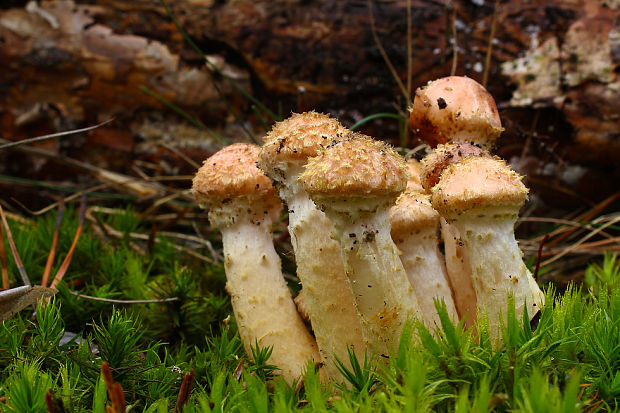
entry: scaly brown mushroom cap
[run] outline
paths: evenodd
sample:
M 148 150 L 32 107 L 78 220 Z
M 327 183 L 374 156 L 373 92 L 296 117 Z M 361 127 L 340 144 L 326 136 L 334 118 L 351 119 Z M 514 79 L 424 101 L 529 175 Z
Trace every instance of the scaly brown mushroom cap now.
M 436 80 L 416 90 L 413 104 L 410 110 L 410 127 L 417 137 L 434 147 L 441 143 L 454 142 L 475 142 L 486 147 L 490 147 L 503 130 L 497 108 L 493 98 L 484 87 L 472 79 L 465 77 L 451 76 Z
M 471 143 L 449 143 L 438 145 L 432 152 L 422 159 L 421 164 L 422 171 L 421 174 L 421 185 L 428 193 L 439 181 L 440 177 L 443 172 L 449 165 L 454 164 L 469 156 L 491 156 L 489 152 L 478 145 Z
M 319 150 L 339 140 L 349 132 L 337 119 L 332 118 L 327 115 L 312 111 L 294 115 L 274 125 L 264 138 L 264 144 L 259 155 L 259 167 L 270 176 L 275 177 L 279 176 L 277 165 L 281 163 L 291 162 L 296 163 L 305 163 L 307 158 L 316 156 Z
M 521 207 L 527 199 L 528 190 L 524 185 L 520 176 L 509 168 L 504 161 L 496 157 L 494 158 L 470 156 L 455 164 L 449 165 L 442 175 L 440 181 L 432 190 L 432 205 L 442 216 L 449 217 L 477 207 L 491 206 L 495 207 L 510 206 Z
M 201 207 L 208 209 L 213 205 L 231 198 L 240 197 L 262 198 L 266 197 L 270 198 L 277 197 L 277 192 L 266 175 L 256 165 L 256 161 L 260 148 L 254 144 L 236 143 L 222 149 L 203 162 L 203 164 L 193 179 L 192 192 Z
M 360 198 L 377 196 L 386 197 L 396 197 L 405 189 L 409 175 L 405 161 L 399 154 L 386 144 L 360 134 L 351 134 L 348 138 L 335 144 L 309 161 L 304 172 L 300 177 L 306 191 L 315 198 L 348 197 Z

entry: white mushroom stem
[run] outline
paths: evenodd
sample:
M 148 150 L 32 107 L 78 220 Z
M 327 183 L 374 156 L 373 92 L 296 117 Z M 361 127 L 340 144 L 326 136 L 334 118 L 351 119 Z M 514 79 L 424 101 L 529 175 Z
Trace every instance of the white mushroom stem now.
M 406 186 L 408 177 L 407 167 L 402 157 L 387 145 L 364 136 L 354 134 L 344 141 L 337 142 L 309 161 L 300 179 L 305 189 L 320 209 L 325 211 L 333 226 L 336 237 L 340 242 L 345 270 L 356 302 L 361 324 L 362 333 L 370 351 L 377 351 L 380 356 L 388 357 L 398 344 L 404 326 L 408 319 L 421 316 L 419 304 L 407 277 L 390 234 L 389 209 Z
M 443 218 L 440 218 L 442 238 L 444 242 L 444 249 L 447 275 L 452 289 L 455 306 L 460 319 L 464 319 L 464 326 L 468 328 L 473 326 L 476 320 L 477 310 L 476 294 L 472 283 L 471 274 L 471 267 L 467 251 L 456 227 L 450 224 Z
M 289 290 L 282 275 L 280 259 L 274 249 L 271 231 L 271 220 L 267 214 L 263 220 L 256 220 L 254 214 L 244 214 L 245 208 L 252 208 L 249 204 L 243 207 L 235 208 L 238 214 L 234 220 L 225 219 L 226 226 L 217 221 L 217 209 L 209 214 L 211 221 L 219 227 L 222 233 L 227 281 L 226 288 L 231 297 L 239 332 L 247 354 L 252 354 L 249 346 L 257 344 L 262 348 L 272 346 L 273 350 L 269 363 L 277 366 L 281 371 L 282 377 L 289 383 L 302 376 L 310 359 L 319 360 L 316 343 L 307 330 L 297 311 Z
M 452 296 L 451 290 L 446 277 L 443 259 L 437 247 L 437 239 L 435 231 L 426 231 L 397 244 L 398 249 L 402 252 L 401 260 L 418 299 L 425 323 L 432 328 L 442 328 L 435 305 L 435 299 L 444 301 L 448 314 L 452 320 L 458 322 L 458 316 Z
M 384 200 L 377 202 L 368 198 L 358 202 L 365 204 L 366 212 L 353 215 L 349 212 L 357 210 L 353 202 L 333 202 L 325 206 L 327 214 L 334 226 L 336 237 L 340 240 L 345 267 L 360 318 L 364 337 L 370 351 L 376 350 L 381 357 L 389 356 L 391 350 L 398 345 L 401 333 L 406 321 L 421 317 L 420 306 L 398 255 L 398 251 L 390 235 L 389 206 Z
M 353 349 L 360 360 L 363 360 L 366 348 L 362 336 L 359 318 L 355 309 L 355 304 L 345 272 L 339 243 L 331 237 L 332 225 L 323 212 L 319 211 L 305 192 L 306 191 L 286 195 L 289 212 L 289 230 L 297 264 L 297 273 L 303 285 L 304 297 L 320 353 L 325 365 L 327 375 L 334 380 L 341 380 L 341 375 L 337 368 L 335 357 L 350 367 L 347 347 Z
M 461 234 L 460 238 L 468 252 L 472 274 L 472 283 L 476 293 L 479 312 L 486 312 L 489 320 L 491 338 L 496 341 L 500 334 L 500 324 L 506 317 L 508 294 L 513 294 L 517 318 L 520 318 L 526 308 L 530 319 L 540 310 L 544 302 L 544 296 L 523 261 L 521 252 L 514 235 L 514 225 L 518 217 L 518 211 L 513 208 L 486 208 L 482 211 L 473 209 L 454 218 L 452 222 Z

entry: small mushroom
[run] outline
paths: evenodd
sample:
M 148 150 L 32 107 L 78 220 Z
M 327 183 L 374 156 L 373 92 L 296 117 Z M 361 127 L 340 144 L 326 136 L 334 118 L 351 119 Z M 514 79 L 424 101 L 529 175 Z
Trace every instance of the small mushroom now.
M 470 263 L 472 282 L 476 295 L 479 314 L 486 313 L 489 320 L 491 339 L 496 340 L 500 335 L 501 314 L 505 318 L 506 305 L 509 294 L 514 296 L 517 318 L 521 317 L 526 308 L 531 319 L 544 303 L 544 296 L 523 261 L 521 252 L 514 235 L 514 225 L 518 217 L 519 210 L 526 200 L 528 191 L 521 181 L 520 177 L 498 158 L 470 156 L 448 167 L 442 174 L 438 184 L 432 188 L 432 205 L 447 221 L 458 229 L 462 241 L 467 249 Z
M 421 316 L 419 304 L 398 255 L 398 251 L 390 235 L 389 209 L 406 186 L 408 175 L 404 159 L 388 146 L 363 135 L 352 134 L 345 139 L 335 143 L 309 161 L 300 179 L 305 189 L 320 209 L 324 210 L 333 225 L 335 238 L 340 242 L 345 269 L 354 297 L 361 322 L 362 333 L 370 350 L 379 352 L 380 356 L 387 357 L 398 342 L 406 320 Z
M 428 196 L 420 191 L 407 189 L 397 200 L 396 205 L 390 209 L 391 236 L 401 253 L 400 257 L 409 280 L 419 301 L 424 321 L 432 331 L 441 326 L 438 314 L 435 305 L 435 299 L 443 300 L 451 319 L 459 321 L 445 267 L 444 258 L 439 250 L 437 234 L 440 216 L 432 207 Z
M 328 377 L 335 381 L 343 377 L 337 368 L 336 357 L 348 366 L 349 360 L 347 345 L 354 350 L 359 359 L 363 359 L 366 348 L 363 339 L 353 297 L 344 268 L 339 242 L 331 237 L 332 225 L 323 212 L 318 210 L 298 180 L 309 158 L 317 155 L 320 150 L 338 140 L 349 131 L 335 119 L 315 112 L 294 114 L 289 118 L 276 124 L 267 136 L 259 154 L 258 166 L 274 181 L 282 199 L 287 203 L 289 215 L 289 229 L 297 267 L 297 274 L 303 287 L 303 302 L 311 323 Z
M 280 260 L 274 248 L 271 227 L 273 222 L 279 218 L 282 206 L 276 191 L 269 180 L 256 166 L 259 146 L 247 144 L 234 144 L 224 148 L 206 160 L 193 179 L 192 192 L 201 206 L 209 210 L 209 219 L 213 227 L 221 231 L 223 244 L 227 282 L 226 289 L 230 295 L 239 331 L 246 353 L 251 355 L 251 346 L 257 344 L 261 347 L 273 346 L 273 350 L 269 362 L 279 368 L 284 381 L 291 383 L 303 374 L 310 359 L 319 362 L 320 358 L 315 341 L 309 333 L 298 313 L 282 274 Z

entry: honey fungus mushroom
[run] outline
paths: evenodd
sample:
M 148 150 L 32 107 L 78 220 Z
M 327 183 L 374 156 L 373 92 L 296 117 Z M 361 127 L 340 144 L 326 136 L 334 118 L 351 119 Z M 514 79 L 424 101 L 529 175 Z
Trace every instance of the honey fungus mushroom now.
M 359 359 L 363 359 L 366 348 L 364 343 L 352 293 L 345 272 L 339 242 L 331 237 L 332 225 L 323 212 L 318 210 L 298 180 L 309 158 L 317 155 L 320 150 L 338 140 L 349 131 L 336 120 L 326 115 L 314 112 L 308 112 L 294 115 L 276 124 L 264 139 L 264 143 L 259 154 L 258 166 L 275 182 L 281 197 L 287 203 L 289 216 L 289 229 L 297 267 L 297 273 L 303 288 L 303 303 L 314 332 L 327 375 L 333 380 L 342 380 L 342 376 L 337 367 L 335 356 L 350 368 L 347 346 L 353 350 Z
M 519 210 L 526 200 L 528 191 L 517 174 L 498 158 L 470 156 L 448 167 L 442 174 L 438 184 L 432 188 L 432 205 L 448 222 L 456 227 L 468 252 L 471 271 L 471 279 L 476 295 L 478 312 L 487 314 L 489 322 L 491 339 L 496 340 L 500 337 L 500 329 L 503 313 L 504 323 L 509 295 L 514 297 L 517 320 L 526 309 L 530 319 L 536 314 L 544 303 L 544 296 L 523 261 L 521 252 L 514 235 L 514 225 L 518 217 Z
M 396 205 L 390 209 L 391 235 L 400 253 L 400 258 L 410 282 L 419 301 L 424 322 L 433 331 L 441 326 L 438 314 L 435 305 L 435 299 L 443 300 L 450 318 L 455 322 L 459 319 L 452 295 L 452 291 L 446 273 L 444 259 L 438 247 L 437 233 L 440 222 L 440 215 L 431 207 L 430 197 L 419 190 L 408 189 L 397 198 Z
M 256 166 L 259 147 L 251 144 L 234 144 L 224 148 L 206 160 L 193 179 L 192 192 L 200 206 L 209 210 L 209 219 L 213 227 L 221 231 L 223 244 L 227 282 L 226 288 L 231 298 L 240 336 L 247 354 L 251 355 L 251 346 L 257 344 L 261 347 L 273 346 L 273 350 L 269 362 L 279 368 L 282 377 L 289 383 L 301 377 L 310 359 L 316 362 L 320 360 L 316 343 L 307 330 L 297 311 L 289 290 L 282 275 L 280 260 L 274 248 L 271 227 L 273 222 L 279 218 L 282 206 L 276 191 L 269 180 Z
M 361 322 L 362 333 L 370 351 L 376 351 L 382 356 L 387 357 L 397 344 L 406 320 L 421 316 L 419 304 L 399 257 L 397 249 L 390 235 L 389 209 L 406 186 L 408 177 L 407 168 L 403 158 L 385 144 L 357 134 L 353 134 L 345 139 L 334 143 L 309 161 L 300 179 L 305 189 L 320 209 L 324 210 L 333 225 L 335 238 L 340 242 L 345 269 L 354 297 Z

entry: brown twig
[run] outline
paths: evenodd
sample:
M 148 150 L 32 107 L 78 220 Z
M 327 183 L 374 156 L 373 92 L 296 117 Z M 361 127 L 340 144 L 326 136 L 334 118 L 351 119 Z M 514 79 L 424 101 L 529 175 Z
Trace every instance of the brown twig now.
M 47 159 L 51 159 L 56 162 L 90 173 L 97 178 L 116 187 L 121 187 L 126 191 L 134 195 L 141 197 L 145 197 L 157 195 L 163 188 L 153 182 L 144 182 L 140 179 L 106 170 L 97 166 L 71 158 L 59 155 L 51 151 L 33 147 L 27 146 L 18 146 L 10 149 L 35 156 L 39 156 Z M 0 143 L 10 143 L 10 141 L 0 138 Z
M 163 205 L 171 201 L 184 196 L 190 194 L 190 190 L 188 189 L 177 192 L 173 193 L 167 196 L 161 198 L 157 200 L 144 211 L 140 215 L 140 220 L 144 220 L 158 208 Z
M 177 398 L 175 408 L 175 413 L 181 413 L 184 407 L 187 403 L 189 399 L 193 385 L 194 381 L 194 373 L 193 369 L 184 375 L 180 389 Z
M 217 263 L 219 259 L 212 259 L 198 253 L 190 249 L 174 243 L 173 242 L 172 246 L 175 250 L 180 251 L 188 255 L 208 263 L 213 264 Z M 122 238 L 126 235 L 104 224 L 107 235 L 113 237 L 118 238 Z M 149 242 L 148 241 L 149 237 L 150 236 L 146 234 L 137 233 L 133 233 L 126 234 L 131 238 Z M 156 243 L 162 242 L 158 239 L 154 239 Z M 144 251 L 140 251 L 141 254 L 145 254 Z M 171 235 L 171 233 L 166 233 L 167 235 Z
M 0 205 L 0 215 L 6 234 L 12 254 L 21 277 L 24 285 L 30 286 L 31 284 L 28 276 L 26 272 L 17 250 L 13 237 L 3 209 Z
M 61 198 L 58 209 L 54 232 L 53 235 L 52 242 L 42 277 L 41 286 L 47 287 L 53 264 L 58 241 L 59 238 L 60 226 L 62 220 L 64 209 L 64 203 Z
M 106 184 L 99 184 L 85 190 L 77 192 L 68 196 L 64 198 L 60 201 L 55 202 L 39 210 L 34 211 L 28 208 L 22 203 L 18 199 L 12 198 L 12 201 L 16 203 L 23 209 L 31 215 L 38 216 L 46 213 L 60 205 L 60 202 L 64 202 L 65 204 L 81 197 L 82 195 L 110 187 L 111 184 L 104 183 Z

